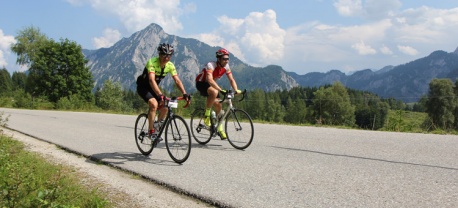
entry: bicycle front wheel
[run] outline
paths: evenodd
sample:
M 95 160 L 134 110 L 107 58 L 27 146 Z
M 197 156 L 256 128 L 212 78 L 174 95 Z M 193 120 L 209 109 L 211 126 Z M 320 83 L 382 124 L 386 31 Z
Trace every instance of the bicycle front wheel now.
M 191 131 L 194 139 L 200 144 L 204 145 L 208 143 L 211 139 L 212 138 L 211 127 L 205 125 L 204 120 L 205 118 L 204 113 L 205 115 L 205 110 L 201 108 L 200 109 L 196 109 L 193 113 L 191 117 L 190 123 L 191 125 Z
M 141 114 L 137 117 L 135 125 L 135 140 L 138 148 L 140 152 L 144 155 L 148 155 L 152 152 L 154 147 L 152 141 L 148 136 L 148 115 L 146 114 Z
M 189 128 L 187 124 L 184 119 L 180 116 L 174 115 L 170 120 L 167 125 L 165 130 L 166 134 L 165 135 L 165 140 L 166 148 L 168 152 L 170 157 L 177 163 L 181 163 L 185 162 L 188 158 L 190 154 L 191 148 L 191 136 Z
M 242 150 L 248 147 L 252 143 L 254 135 L 254 129 L 253 125 L 252 120 L 248 113 L 243 110 L 239 109 L 233 109 L 227 117 L 225 123 L 225 129 L 228 141 L 234 148 Z

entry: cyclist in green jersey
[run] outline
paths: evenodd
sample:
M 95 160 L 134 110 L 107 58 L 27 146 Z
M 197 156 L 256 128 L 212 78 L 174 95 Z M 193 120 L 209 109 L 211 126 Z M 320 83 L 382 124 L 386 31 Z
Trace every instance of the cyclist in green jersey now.
M 172 45 L 163 43 L 157 48 L 159 55 L 158 57 L 154 57 L 148 60 L 145 67 L 143 72 L 137 79 L 137 92 L 149 106 L 148 118 L 149 124 L 149 136 L 154 138 L 156 131 L 155 133 L 154 125 L 156 114 L 159 106 L 163 104 L 165 98 L 158 86 L 161 81 L 167 74 L 171 74 L 174 81 L 179 90 L 183 93 L 183 96 L 187 102 L 190 97 L 186 92 L 182 83 L 178 76 L 178 74 L 174 65 L 170 60 L 174 52 L 174 49 Z M 165 107 L 160 109 L 159 108 L 158 122 L 164 120 L 168 109 Z

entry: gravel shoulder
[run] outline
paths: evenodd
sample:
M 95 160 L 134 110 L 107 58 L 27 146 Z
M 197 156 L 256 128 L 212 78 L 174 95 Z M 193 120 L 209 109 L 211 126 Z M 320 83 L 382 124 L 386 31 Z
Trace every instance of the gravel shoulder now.
M 140 177 L 96 162 L 76 154 L 68 152 L 55 145 L 23 134 L 6 128 L 1 128 L 4 134 L 23 143 L 28 151 L 34 152 L 38 153 L 52 163 L 73 167 L 81 177 L 82 183 L 92 187 L 96 187 L 108 195 L 109 200 L 118 207 L 127 207 L 131 208 L 144 207 L 159 207 L 163 208 L 172 207 L 197 207 L 213 207 L 206 203 L 178 193 L 170 190 L 165 187 L 155 184 Z

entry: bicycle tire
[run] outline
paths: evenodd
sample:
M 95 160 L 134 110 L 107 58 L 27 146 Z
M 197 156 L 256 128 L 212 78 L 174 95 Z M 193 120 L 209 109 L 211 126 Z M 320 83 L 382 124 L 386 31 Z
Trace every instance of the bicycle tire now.
M 148 137 L 148 115 L 144 113 L 138 116 L 136 120 L 134 134 L 135 132 L 135 140 L 138 148 L 140 152 L 144 155 L 149 155 L 153 151 L 154 147 L 152 140 Z
M 205 125 L 204 121 L 205 117 L 205 110 L 201 108 L 199 108 L 194 111 L 191 117 L 190 123 L 191 125 L 191 130 L 193 137 L 199 144 L 204 145 L 208 143 L 211 140 L 212 136 L 211 128 Z
M 234 148 L 242 150 L 247 148 L 252 143 L 254 136 L 254 129 L 252 119 L 246 111 L 239 109 L 233 109 L 230 114 L 226 117 L 225 126 L 225 131 L 229 142 Z
M 182 117 L 178 115 L 174 115 L 167 124 L 165 131 L 165 140 L 166 148 L 170 157 L 177 163 L 181 164 L 187 160 L 190 154 L 191 150 L 191 137 L 189 128 L 186 122 Z

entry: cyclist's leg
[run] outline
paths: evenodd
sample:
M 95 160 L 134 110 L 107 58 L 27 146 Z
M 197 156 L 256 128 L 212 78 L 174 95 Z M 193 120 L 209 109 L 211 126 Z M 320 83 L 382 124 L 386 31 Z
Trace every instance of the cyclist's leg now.
M 202 96 L 206 97 L 206 102 L 204 110 L 205 124 L 205 125 L 209 126 L 211 125 L 210 120 L 211 109 L 215 98 L 216 98 L 217 92 L 217 90 L 215 94 L 215 89 L 210 86 L 208 82 L 196 82 L 196 87 Z
M 151 87 L 141 85 L 137 85 L 137 92 L 140 97 L 147 103 L 149 107 L 148 116 L 148 132 L 149 134 L 149 130 L 153 129 L 153 125 L 152 125 L 154 121 L 152 122 L 151 123 L 151 118 L 154 118 L 155 114 L 155 112 L 151 112 L 154 105 L 153 100 L 155 100 L 153 94 L 154 96 L 154 91 L 153 93 Z
M 150 131 L 155 128 L 154 127 L 153 125 L 155 120 L 156 113 L 158 105 L 158 103 L 156 99 L 152 98 L 148 100 L 149 109 L 148 113 L 149 129 Z
M 164 106 L 165 107 L 163 107 L 159 109 L 158 122 L 160 121 L 164 121 L 166 116 L 167 116 L 168 108 Z
M 137 92 L 148 105 L 149 106 L 148 117 L 148 133 L 152 133 L 151 132 L 154 128 L 154 122 L 158 105 L 158 98 L 157 96 L 149 85 L 147 86 L 137 86 Z

